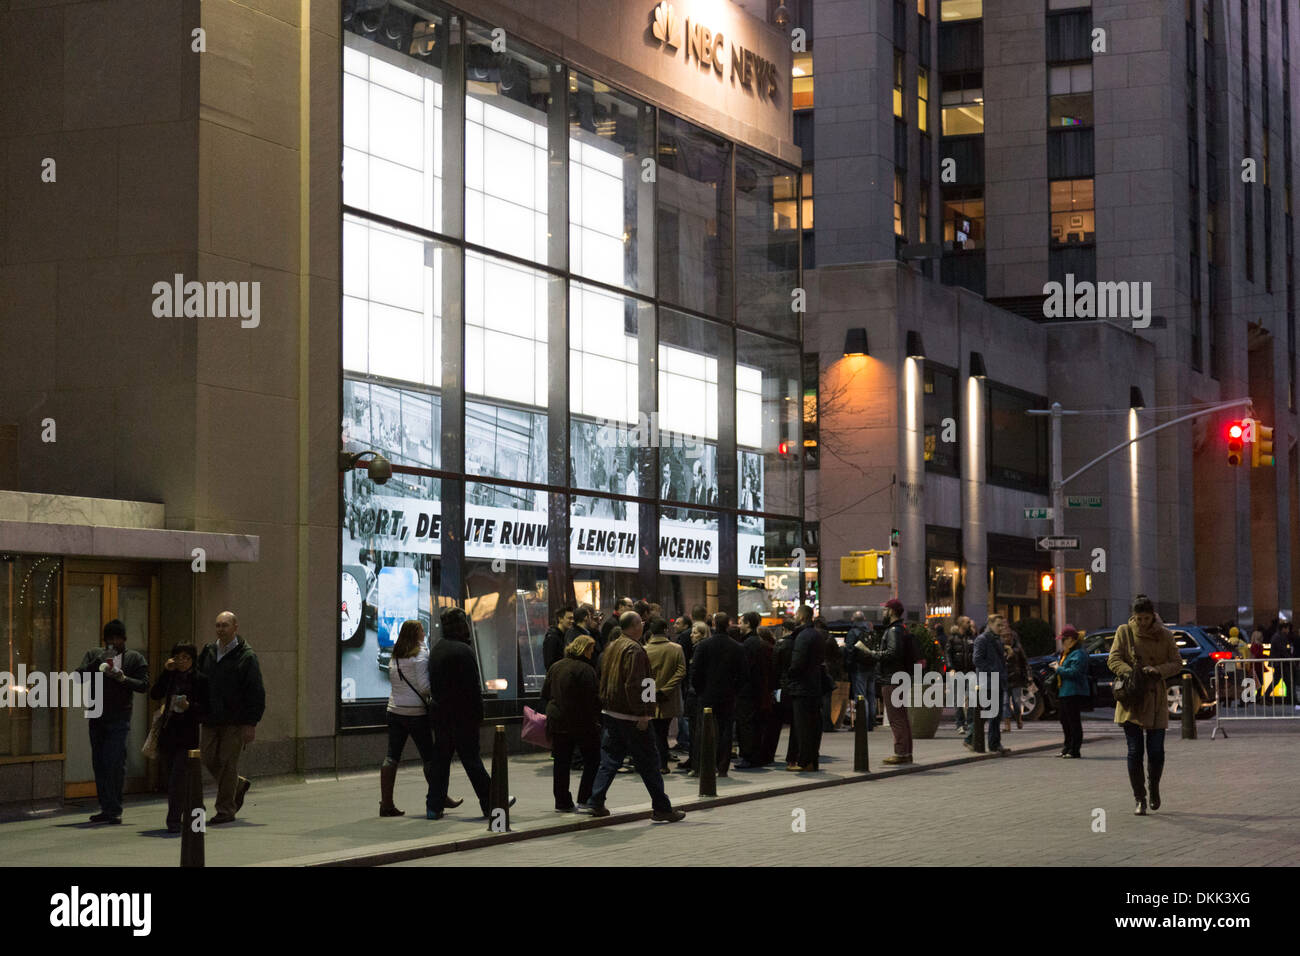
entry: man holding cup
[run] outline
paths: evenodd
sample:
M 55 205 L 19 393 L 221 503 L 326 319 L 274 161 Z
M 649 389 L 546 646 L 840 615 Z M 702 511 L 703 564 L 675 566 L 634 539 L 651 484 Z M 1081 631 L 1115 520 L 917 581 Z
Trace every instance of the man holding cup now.
M 104 647 L 88 651 L 77 670 L 81 674 L 103 673 L 103 706 L 100 716 L 88 720 L 93 766 L 101 812 L 90 817 L 92 823 L 121 824 L 127 746 L 134 693 L 145 693 L 149 688 L 147 660 L 139 652 L 126 649 L 126 629 L 122 621 L 115 619 L 105 624 L 103 630 Z

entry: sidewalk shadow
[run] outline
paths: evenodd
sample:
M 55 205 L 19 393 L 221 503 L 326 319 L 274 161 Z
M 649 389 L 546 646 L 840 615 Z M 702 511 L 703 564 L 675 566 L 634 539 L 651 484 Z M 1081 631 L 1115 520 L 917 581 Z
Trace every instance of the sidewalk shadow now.
M 154 829 L 152 830 L 145 830 L 137 831 L 137 835 L 144 837 L 170 839 L 179 840 L 181 836 L 180 832 L 172 833 L 164 829 Z

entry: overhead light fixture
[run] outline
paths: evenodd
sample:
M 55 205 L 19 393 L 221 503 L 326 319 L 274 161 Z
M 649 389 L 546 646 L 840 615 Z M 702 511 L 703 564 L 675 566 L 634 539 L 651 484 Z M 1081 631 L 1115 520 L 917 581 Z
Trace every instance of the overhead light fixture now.
M 906 335 L 906 357 L 922 359 L 926 356 L 921 335 L 918 331 L 913 330 L 909 330 Z
M 1145 401 L 1141 389 L 1136 386 L 1130 386 L 1130 408 L 1136 410 L 1145 408 Z
M 846 333 L 844 352 L 844 357 L 855 356 L 864 356 L 869 355 L 866 328 L 849 328 Z
M 969 376 L 982 379 L 987 378 L 987 371 L 982 353 L 973 350 L 970 354 L 969 365 Z

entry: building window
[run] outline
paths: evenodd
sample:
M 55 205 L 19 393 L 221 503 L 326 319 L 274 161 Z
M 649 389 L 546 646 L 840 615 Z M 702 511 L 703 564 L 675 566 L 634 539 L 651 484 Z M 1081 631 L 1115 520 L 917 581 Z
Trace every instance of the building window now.
M 801 196 L 794 195 L 794 177 L 786 177 L 775 185 L 774 222 L 774 230 L 792 228 L 797 214 L 802 214 L 801 226 L 804 231 L 812 230 L 814 225 L 813 218 L 814 209 L 813 200 L 813 165 L 807 165 L 802 171 L 800 179 Z
M 985 210 L 983 190 L 978 188 L 946 191 L 943 202 L 944 251 L 971 251 L 983 248 L 984 240 Z
M 64 583 L 61 557 L 53 556 L 0 554 L 0 622 L 6 666 L 11 675 L 4 689 L 11 705 L 0 707 L 0 758 L 55 754 L 63 752 L 63 711 L 56 707 L 15 705 L 17 677 L 12 676 L 19 662 L 31 673 L 53 676 L 62 668 L 75 669 L 84 648 L 71 640 L 66 663 L 61 662 Z M 97 584 L 79 585 L 69 582 L 67 588 L 69 631 L 75 631 L 74 624 L 84 624 L 80 635 L 71 634 L 85 646 L 98 645 L 103 621 L 101 587 Z M 67 722 L 69 731 L 85 733 L 75 720 L 70 716 Z M 89 681 L 80 686 L 90 690 Z
M 1053 247 L 1089 244 L 1095 242 L 1095 222 L 1094 181 L 1090 179 L 1056 181 L 1050 183 L 1051 243 Z
M 923 384 L 924 458 L 927 470 L 954 475 L 959 473 L 959 444 L 957 375 L 953 370 L 927 362 L 925 366 Z
M 928 17 L 929 0 L 917 0 L 917 8 L 918 12 L 921 17 Z
M 1092 64 L 1089 62 L 1063 66 L 1049 67 L 1049 126 L 1053 128 L 1062 127 L 1093 126 Z
M 919 185 L 918 202 L 919 226 L 917 242 L 925 243 L 930 241 L 928 222 L 930 185 L 927 181 L 922 180 Z
M 942 81 L 941 103 L 942 109 L 942 135 L 947 136 L 982 134 L 984 130 L 984 103 L 982 83 L 982 72 L 944 74 Z
M 809 52 L 795 54 L 793 59 L 792 76 L 792 107 L 796 110 L 808 109 L 814 106 L 813 54 Z
M 1025 414 L 1030 409 L 1041 409 L 1047 407 L 1046 399 L 1003 386 L 990 383 L 987 389 L 987 478 L 989 482 L 1033 491 L 1046 490 L 1048 483 L 1048 423 L 1046 417 Z
M 982 0 L 941 0 L 940 9 L 940 20 L 945 23 L 982 18 Z
M 803 383 L 802 404 L 804 459 L 805 469 L 819 469 L 819 376 L 820 372 L 819 359 L 817 353 L 805 353 L 802 357 L 802 379 Z
M 905 192 L 905 178 L 902 172 L 894 172 L 894 199 L 893 204 L 894 232 L 897 237 L 904 237 L 906 231 L 904 190 Z
M 923 132 L 928 131 L 928 105 L 929 101 L 928 78 L 928 71 L 924 68 L 918 68 L 917 78 L 918 98 L 918 115 L 917 126 Z
M 897 118 L 904 118 L 903 96 L 904 88 L 904 79 L 903 75 L 904 65 L 904 56 L 902 52 L 896 49 L 894 53 L 893 115 Z

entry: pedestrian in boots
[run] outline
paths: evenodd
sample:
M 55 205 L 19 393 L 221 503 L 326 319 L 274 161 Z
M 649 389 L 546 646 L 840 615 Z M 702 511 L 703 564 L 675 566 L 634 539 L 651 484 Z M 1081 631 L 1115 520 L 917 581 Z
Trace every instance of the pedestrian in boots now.
M 1051 663 L 1059 688 L 1057 694 L 1059 717 L 1064 736 L 1060 757 L 1079 759 L 1082 740 L 1081 710 L 1089 696 L 1088 659 L 1082 648 L 1077 630 L 1066 624 L 1061 633 L 1062 652 L 1059 660 Z
M 541 706 L 546 718 L 554 755 L 553 774 L 554 808 L 556 812 L 591 813 L 590 799 L 600 758 L 600 706 L 597 675 L 589 664 L 596 648 L 596 640 L 589 635 L 579 634 L 565 648 L 564 657 L 549 668 L 541 692 Z M 576 806 L 570 789 L 570 776 L 575 748 L 584 755 Z
M 1107 662 L 1109 670 L 1117 676 L 1132 679 L 1138 674 L 1139 699 L 1128 704 L 1116 703 L 1115 722 L 1123 727 L 1128 749 L 1127 764 L 1131 787 L 1136 804 L 1135 815 L 1147 815 L 1148 790 L 1144 783 L 1143 746 L 1145 742 L 1151 809 L 1157 810 L 1161 807 L 1160 782 L 1165 760 L 1164 745 L 1168 714 L 1165 679 L 1181 672 L 1182 661 L 1173 635 L 1160 620 L 1149 597 L 1141 593 L 1135 598 L 1130 619 L 1117 630 Z

